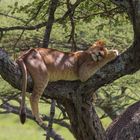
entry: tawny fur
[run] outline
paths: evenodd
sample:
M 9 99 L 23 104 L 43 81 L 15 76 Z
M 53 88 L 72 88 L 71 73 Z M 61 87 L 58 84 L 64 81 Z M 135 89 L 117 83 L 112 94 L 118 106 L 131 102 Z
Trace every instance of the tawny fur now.
M 39 111 L 38 106 L 39 100 L 45 88 L 46 88 L 49 81 L 67 80 L 71 81 L 76 80 L 81 80 L 82 82 L 87 80 L 94 74 L 103 66 L 110 61 L 114 59 L 115 59 L 118 54 L 118 50 L 109 50 L 104 47 L 105 46 L 104 42 L 100 41 L 96 41 L 90 48 L 85 51 L 69 52 L 69 53 L 47 48 L 41 48 L 31 49 L 28 51 L 23 55 L 16 60 L 21 68 L 23 75 L 22 99 L 20 115 L 22 116 L 22 115 L 26 113 L 21 111 L 25 109 L 25 94 L 27 83 L 27 70 L 33 79 L 34 85 L 32 94 L 30 98 L 30 102 L 32 110 L 32 113 L 35 117 L 38 122 L 38 123 L 42 124 L 43 123 L 40 117 L 39 116 Z M 22 124 L 23 123 L 25 122 L 25 114 L 23 118 Z

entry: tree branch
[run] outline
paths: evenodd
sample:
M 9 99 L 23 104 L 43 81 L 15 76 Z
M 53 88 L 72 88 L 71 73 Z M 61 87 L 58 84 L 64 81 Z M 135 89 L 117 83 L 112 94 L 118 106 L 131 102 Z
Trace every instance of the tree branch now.
M 47 98 L 62 99 L 71 99 L 71 94 L 74 94 L 75 92 L 76 91 L 80 93 L 86 97 L 91 96 L 91 92 L 92 93 L 102 86 L 110 83 L 124 75 L 131 74 L 135 72 L 140 69 L 140 64 L 139 66 L 140 58 L 140 54 L 139 56 L 140 51 L 139 44 L 140 42 L 136 41 L 138 42 L 134 42 L 132 46 L 119 56 L 118 55 L 117 59 L 103 67 L 93 76 L 87 81 L 83 83 L 79 81 L 70 81 L 64 82 L 66 81 L 61 81 L 50 83 L 45 91 L 43 96 Z M 21 85 L 21 73 L 17 64 L 10 60 L 7 54 L 2 50 L 0 50 L 0 73 L 2 77 L 14 87 L 20 89 Z M 28 91 L 31 92 L 32 90 L 32 82 L 31 78 L 28 78 Z
M 10 103 L 6 103 L 1 105 L 0 104 L 0 108 L 2 108 L 6 110 L 15 114 L 19 114 L 19 108 L 15 106 L 8 104 Z M 65 140 L 52 129 L 50 135 L 50 137 L 56 140 Z M 33 120 L 34 120 L 33 116 L 31 115 L 31 111 L 28 110 L 27 115 L 27 117 Z M 44 125 L 41 125 L 37 124 L 46 131 L 47 129 L 48 131 L 48 127 Z
M 53 126 L 52 128 L 53 125 L 55 112 L 55 107 L 56 101 L 52 99 L 51 101 L 50 114 L 50 118 L 48 126 L 48 129 L 46 133 L 47 137 L 46 135 L 46 140 L 50 140 L 50 134 L 52 130 Z
M 11 18 L 17 20 L 21 21 L 21 22 L 25 23 L 28 22 L 23 19 L 19 17 L 17 17 L 3 13 L 0 12 L 0 15 Z
M 5 27 L 0 27 L 0 31 L 2 32 L 6 31 L 19 30 L 37 30 L 43 27 L 47 24 L 47 22 L 43 22 L 36 25 L 32 26 L 19 26 Z
M 46 26 L 47 25 L 47 21 L 40 23 L 33 26 L 19 26 L 5 27 L 0 27 L 0 32 L 10 31 L 15 30 L 37 30 L 41 28 Z M 69 16 L 70 10 L 69 11 L 68 9 L 62 17 L 55 20 L 54 19 L 54 23 L 59 22 L 57 23 L 61 23 L 63 21 Z M 72 5 L 72 9 L 71 10 L 74 10 L 80 3 L 84 1 L 85 0 L 78 0 Z
M 109 139 L 110 140 L 138 140 L 136 139 L 140 138 L 140 101 L 139 101 L 135 103 L 134 104 L 127 108 L 125 112 L 112 122 L 112 123 L 108 128 L 106 132 Z
M 19 107 L 12 105 L 7 102 L 5 102 L 1 104 L 0 107 L 1 108 L 7 111 L 1 113 L 1 114 L 8 113 L 13 113 L 17 115 L 19 115 Z M 64 121 L 56 119 L 53 120 L 54 123 L 59 125 L 65 128 L 67 128 L 71 133 L 71 129 L 69 124 Z M 35 121 L 33 116 L 30 110 L 28 108 L 27 110 L 27 118 Z M 42 117 L 43 115 L 43 120 L 48 121 L 50 120 L 50 116 L 49 118 L 48 116 L 43 114 Z
M 47 48 L 49 44 L 50 36 L 53 24 L 55 20 L 55 15 L 54 15 L 58 4 L 59 0 L 52 0 L 50 1 L 49 12 L 48 21 L 47 22 L 44 36 L 43 45 L 44 48 Z
M 71 0 L 67 0 L 67 9 L 72 12 L 69 13 L 69 17 L 71 26 L 71 30 L 70 37 L 68 41 L 69 42 L 67 43 L 72 42 L 71 45 L 72 43 L 72 49 L 70 50 L 74 51 L 78 50 L 77 49 L 75 38 L 75 28 L 74 15 L 75 10 L 71 11 L 72 5 L 70 1 Z

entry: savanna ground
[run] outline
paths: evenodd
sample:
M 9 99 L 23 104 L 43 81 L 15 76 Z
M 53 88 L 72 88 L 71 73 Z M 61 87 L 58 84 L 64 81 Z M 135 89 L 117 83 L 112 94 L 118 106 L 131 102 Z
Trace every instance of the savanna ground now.
M 77 25 L 77 33 L 78 35 L 77 40 L 81 43 L 90 44 L 96 40 L 101 38 L 105 40 L 108 45 L 119 50 L 120 52 L 127 48 L 124 47 L 131 45 L 132 32 L 132 28 L 125 15 L 123 16 L 118 16 L 117 21 L 110 19 L 103 19 L 99 16 L 91 20 L 86 23 L 81 21 L 81 23 Z M 99 90 L 99 94 L 95 102 L 97 107 L 96 109 L 98 113 L 102 119 L 101 119 L 105 128 L 110 124 L 111 118 L 104 112 L 103 108 L 105 105 L 112 106 L 114 111 L 117 116 L 128 106 L 134 102 L 139 100 L 140 98 L 139 94 L 140 90 L 140 73 L 138 72 L 135 74 L 130 76 L 126 76 L 116 81 L 110 85 L 104 87 Z M 44 131 L 32 121 L 28 120 L 24 126 L 20 124 L 18 116 L 8 113 L 6 114 L 0 114 L 0 140 L 20 140 L 44 140 Z M 52 32 L 51 37 L 52 39 L 60 41 L 66 41 L 67 32 L 70 28 L 65 28 L 58 26 L 60 25 L 55 25 Z M 11 26 L 16 24 L 20 24 L 16 20 L 0 15 L 0 26 L 2 27 L 7 26 Z M 41 30 L 35 31 L 26 32 L 23 38 L 24 41 L 30 42 L 32 36 L 36 38 L 40 39 L 43 32 Z M 55 130 L 60 134 L 67 140 L 74 140 L 73 136 L 69 132 L 69 131 L 55 124 Z M 9 5 L 14 5 L 17 0 L 0 0 L 0 12 L 6 10 L 10 9 Z M 0 90 L 1 94 L 8 91 L 17 91 L 7 84 L 4 80 L 0 79 Z M 12 32 L 8 32 L 6 38 L 0 42 L 0 46 L 1 48 L 3 43 L 11 42 L 11 44 L 16 41 L 19 32 L 15 32 L 15 34 L 9 38 L 8 34 L 12 34 Z M 40 104 L 41 112 L 49 113 L 49 106 L 45 104 Z M 15 51 L 18 51 L 18 48 L 8 48 L 8 44 L 5 49 L 11 54 Z M 19 0 L 18 2 L 23 5 L 29 2 L 29 0 Z M 19 17 L 27 17 L 22 13 L 16 13 L 15 15 Z M 58 118 L 61 112 L 57 110 L 55 118 Z M 125 93 L 122 92 L 122 88 L 125 88 Z M 58 49 L 67 50 L 65 47 L 65 49 L 60 47 Z M 50 45 L 50 47 L 58 47 L 54 45 Z M 15 104 L 17 103 L 12 103 Z

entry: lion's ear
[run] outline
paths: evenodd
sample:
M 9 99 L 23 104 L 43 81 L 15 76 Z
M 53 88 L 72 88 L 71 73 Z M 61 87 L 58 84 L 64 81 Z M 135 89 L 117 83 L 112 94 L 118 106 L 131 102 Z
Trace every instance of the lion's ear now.
M 102 40 L 99 40 L 97 41 L 91 46 L 96 47 L 104 47 L 106 44 L 106 42 Z
M 93 50 L 94 48 L 98 48 L 99 46 L 100 50 L 102 48 L 103 49 L 106 45 L 105 41 L 101 40 L 96 41 L 95 44 L 94 42 L 92 46 L 87 49 L 89 50 Z

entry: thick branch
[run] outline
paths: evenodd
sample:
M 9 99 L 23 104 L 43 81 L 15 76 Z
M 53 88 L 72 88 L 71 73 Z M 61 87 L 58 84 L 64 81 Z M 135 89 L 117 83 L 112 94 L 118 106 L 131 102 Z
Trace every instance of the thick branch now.
M 11 105 L 8 103 L 4 104 L 3 103 L 0 107 L 10 112 L 17 114 L 19 114 L 19 108 L 15 106 Z M 63 138 L 52 129 L 50 135 L 50 137 L 56 140 L 65 140 Z M 48 130 L 48 127 L 44 125 L 41 125 L 39 126 L 45 130 Z M 30 119 L 34 119 L 33 118 L 31 114 L 31 111 L 30 113 L 28 112 L 29 113 L 28 116 Z
M 130 18 L 131 23 L 132 21 L 134 33 L 134 37 L 138 39 L 140 38 L 140 28 L 139 30 L 140 22 L 140 1 L 138 0 L 109 0 L 112 2 L 117 5 L 125 7 L 126 11 L 128 14 Z
M 76 140 L 107 140 L 104 130 L 98 117 L 92 104 L 92 100 L 84 101 L 83 100 L 81 96 L 77 95 L 77 98 L 74 97 L 74 95 L 72 95 L 73 97 L 73 101 L 64 101 L 63 103 L 69 116 L 73 133 L 76 138 Z M 76 92 L 75 94 L 77 94 Z
M 129 107 L 129 108 L 125 109 L 127 110 L 115 120 L 113 122 L 109 127 L 106 132 L 107 132 L 107 137 L 108 135 L 109 140 L 138 140 L 139 137 L 140 139 L 140 101 L 137 102 Z
M 4 109 L 6 111 L 1 112 L 1 114 L 9 113 L 13 113 L 17 115 L 19 115 L 19 107 L 11 105 L 12 104 L 6 103 L 2 103 L 0 106 L 0 108 Z M 53 120 L 54 123 L 66 128 L 71 132 L 71 129 L 69 124 L 64 121 L 56 119 Z M 30 110 L 28 108 L 27 111 L 27 118 L 33 120 L 34 120 L 34 118 Z M 46 116 L 48 115 L 43 115 L 43 120 L 48 121 L 50 120 L 50 117 Z
M 11 18 L 17 20 L 21 21 L 21 22 L 25 23 L 27 22 L 23 19 L 22 18 L 11 15 L 10 15 L 3 13 L 0 12 L 0 15 Z
M 49 43 L 50 37 L 51 32 L 53 24 L 55 20 L 55 16 L 54 16 L 57 6 L 57 5 L 59 1 L 60 0 L 51 0 L 50 3 L 49 10 L 49 14 L 48 21 L 46 25 L 46 28 L 44 36 L 43 45 L 44 49 L 46 47 L 47 48 Z
M 139 66 L 140 58 L 140 54 L 139 56 L 140 50 L 139 45 L 140 47 L 140 42 L 138 41 L 137 41 L 127 50 L 116 59 L 116 60 L 102 68 L 98 73 L 93 76 L 87 81 L 83 83 L 82 83 L 79 81 L 75 81 L 71 82 L 67 81 L 68 82 L 62 81 L 51 83 L 50 82 L 45 92 L 44 96 L 48 98 L 63 99 L 71 99 L 71 94 L 74 94 L 75 92 L 76 91 L 83 95 L 85 95 L 85 97 L 89 95 L 99 88 L 105 84 L 108 84 L 112 82 L 122 76 L 133 73 L 140 69 L 140 64 Z M 16 88 L 20 89 L 21 81 L 21 74 L 18 66 L 10 60 L 9 59 L 8 55 L 1 50 L 0 51 L 0 72 L 1 76 L 13 86 Z M 28 91 L 31 91 L 32 89 L 32 85 L 31 78 L 29 78 L 28 83 Z
M 36 25 L 31 26 L 33 25 L 30 26 L 19 26 L 5 27 L 0 27 L 0 31 L 3 31 L 1 32 L 6 31 L 19 30 L 35 30 L 39 29 L 43 27 L 47 24 L 47 22 L 43 22 Z
M 21 26 L 23 25 L 19 26 L 5 27 L 0 27 L 0 32 L 8 31 L 17 30 L 37 30 L 41 28 L 46 26 L 47 25 L 47 21 L 31 26 Z M 68 9 L 62 17 L 55 20 L 54 19 L 54 23 L 59 22 L 60 23 L 64 21 L 69 15 L 71 11 L 69 10 Z M 76 9 L 79 4 L 85 0 L 77 0 L 72 6 L 72 10 L 71 8 L 72 11 Z
M 74 10 L 70 12 L 69 17 L 71 26 L 71 30 L 70 37 L 68 42 L 72 42 L 72 49 L 70 50 L 75 51 L 77 50 L 75 38 L 75 28 L 74 15 L 75 10 Z M 71 10 L 72 4 L 71 5 L 70 0 L 67 0 L 67 9 L 70 10 Z

